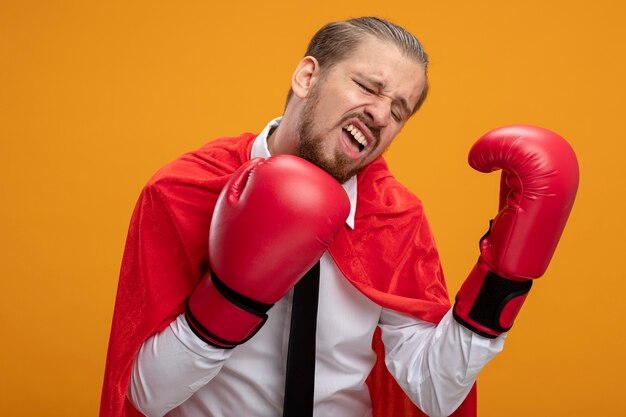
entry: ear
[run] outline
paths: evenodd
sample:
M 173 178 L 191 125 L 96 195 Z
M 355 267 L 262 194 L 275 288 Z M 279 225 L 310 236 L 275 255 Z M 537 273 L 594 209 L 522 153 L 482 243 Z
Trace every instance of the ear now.
M 300 98 L 305 98 L 310 92 L 312 87 L 319 78 L 320 68 L 317 59 L 311 56 L 305 56 L 299 63 L 296 68 L 292 77 L 292 88 L 294 95 Z

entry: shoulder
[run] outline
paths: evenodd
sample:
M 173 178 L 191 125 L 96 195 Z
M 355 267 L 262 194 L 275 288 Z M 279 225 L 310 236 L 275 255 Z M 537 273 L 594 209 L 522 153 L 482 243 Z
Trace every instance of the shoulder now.
M 331 247 L 331 254 L 348 279 L 365 294 L 383 307 L 411 314 L 423 320 L 437 322 L 449 307 L 449 301 L 437 248 L 420 199 L 410 190 L 396 179 L 383 159 L 379 158 L 363 170 L 357 177 L 357 201 L 354 229 L 344 228 Z
M 231 174 L 250 157 L 251 146 L 256 135 L 251 133 L 245 133 L 236 137 L 223 137 L 215 139 L 197 149 L 184 154 L 160 168 L 148 182 L 147 187 L 153 187 L 164 183 L 177 182 L 201 183 L 213 178 Z
M 210 142 L 196 150 L 185 154 L 167 164 L 157 171 L 144 187 L 137 203 L 133 217 L 136 225 L 135 230 L 146 236 L 152 236 L 151 242 L 159 241 L 171 248 L 174 241 L 179 242 L 178 250 L 183 251 L 194 269 L 203 264 L 206 253 L 206 241 L 213 211 L 221 191 L 236 169 L 249 159 L 250 147 L 255 135 L 246 134 L 233 138 L 220 138 Z M 195 275 L 199 276 L 201 270 L 195 270 Z
M 250 158 L 250 148 L 256 135 L 247 133 L 237 137 L 219 138 L 207 143 L 198 149 L 184 154 L 160 168 L 150 179 L 144 187 L 141 194 L 140 201 L 152 201 L 154 207 L 160 207 L 168 212 L 173 220 L 178 223 L 187 223 L 191 225 L 200 219 L 210 215 L 221 190 L 237 168 Z
M 423 208 L 421 200 L 410 190 L 397 180 L 389 168 L 384 158 L 380 157 L 369 165 L 358 175 L 357 180 L 358 193 L 357 196 L 357 213 L 372 214 L 376 213 L 403 214 L 411 216 L 423 216 Z

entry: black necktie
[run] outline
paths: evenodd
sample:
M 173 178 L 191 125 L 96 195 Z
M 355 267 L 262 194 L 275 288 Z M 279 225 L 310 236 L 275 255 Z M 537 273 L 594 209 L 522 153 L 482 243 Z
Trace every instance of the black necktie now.
M 310 417 L 313 413 L 314 381 L 316 342 L 316 329 L 319 283 L 320 264 L 318 261 L 294 287 L 292 313 L 286 371 L 286 381 L 283 417 Z

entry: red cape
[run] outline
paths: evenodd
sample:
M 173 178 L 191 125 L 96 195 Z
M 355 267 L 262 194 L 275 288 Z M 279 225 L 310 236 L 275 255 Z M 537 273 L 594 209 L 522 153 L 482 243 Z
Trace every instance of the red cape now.
M 207 269 L 207 243 L 210 221 L 219 193 L 234 171 L 249 158 L 255 134 L 245 134 L 237 138 L 224 138 L 215 140 L 196 151 L 186 154 L 159 170 L 143 189 L 132 216 L 122 263 L 107 357 L 100 411 L 100 417 L 143 416 L 125 398 L 134 356 L 145 339 L 162 330 L 184 310 L 186 300 Z M 354 286 L 379 305 L 409 314 L 436 324 L 448 310 L 450 304 L 435 243 L 418 199 L 394 179 L 383 159 L 379 158 L 359 174 L 357 183 L 358 191 L 354 230 L 345 227 L 337 236 L 329 251 L 339 268 Z M 384 349 L 377 330 L 373 345 L 378 355 L 377 363 L 368 380 L 375 417 L 407 416 L 425 416 L 409 400 L 387 371 L 383 361 Z M 472 417 L 476 415 L 476 392 L 475 387 L 453 417 Z

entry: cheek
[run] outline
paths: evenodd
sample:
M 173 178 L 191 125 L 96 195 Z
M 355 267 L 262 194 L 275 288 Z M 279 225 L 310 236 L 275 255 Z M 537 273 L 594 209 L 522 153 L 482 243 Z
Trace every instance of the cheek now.
M 350 87 L 329 89 L 326 96 L 328 99 L 323 103 L 325 104 L 322 109 L 327 115 L 331 117 L 334 115 L 335 118 L 340 115 L 353 111 L 356 108 L 363 104 L 361 93 Z
M 345 105 L 345 112 L 353 111 L 358 108 L 366 104 L 366 100 L 365 100 L 361 91 L 350 90 L 344 93 L 344 98 L 343 102 Z

